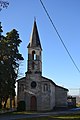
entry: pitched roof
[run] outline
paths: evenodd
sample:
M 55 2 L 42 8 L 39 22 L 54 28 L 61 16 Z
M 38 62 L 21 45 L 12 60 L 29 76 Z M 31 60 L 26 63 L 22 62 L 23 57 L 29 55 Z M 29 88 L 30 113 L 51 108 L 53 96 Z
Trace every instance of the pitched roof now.
M 16 80 L 16 82 L 22 81 L 22 80 L 26 79 L 26 77 L 22 77 L 22 78 Z
M 67 91 L 70 91 L 68 89 L 61 86 L 55 84 L 52 80 L 42 76 L 43 79 L 45 79 L 50 82 L 56 87 L 58 87 Z M 19 82 L 27 78 L 25 77 L 23 77 L 19 79 L 15 82 Z
M 56 85 L 52 80 L 42 76 L 42 78 L 47 80 L 51 82 L 55 87 L 58 87 L 67 91 L 70 91 L 68 89 L 61 86 Z
M 30 47 L 40 47 L 42 49 L 39 36 L 37 27 L 36 22 L 34 19 L 34 23 L 32 32 L 29 45 L 27 46 Z

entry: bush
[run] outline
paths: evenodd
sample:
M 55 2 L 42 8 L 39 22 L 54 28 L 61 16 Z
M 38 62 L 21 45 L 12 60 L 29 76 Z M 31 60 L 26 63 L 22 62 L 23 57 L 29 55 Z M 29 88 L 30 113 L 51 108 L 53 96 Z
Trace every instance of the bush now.
M 25 101 L 19 101 L 18 104 L 17 110 L 20 111 L 25 111 L 26 109 L 25 110 L 26 106 Z

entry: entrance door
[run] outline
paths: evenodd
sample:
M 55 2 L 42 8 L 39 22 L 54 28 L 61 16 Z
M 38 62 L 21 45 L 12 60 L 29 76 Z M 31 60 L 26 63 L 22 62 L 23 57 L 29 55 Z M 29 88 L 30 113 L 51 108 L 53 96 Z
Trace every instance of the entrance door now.
M 37 110 L 37 100 L 35 96 L 33 96 L 31 97 L 30 106 L 30 110 L 34 110 L 33 111 Z

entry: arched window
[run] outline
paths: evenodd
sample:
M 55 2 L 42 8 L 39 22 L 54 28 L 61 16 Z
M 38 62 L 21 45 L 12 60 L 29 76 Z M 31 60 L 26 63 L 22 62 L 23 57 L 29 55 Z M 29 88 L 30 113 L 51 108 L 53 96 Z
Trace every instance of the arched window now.
M 48 85 L 46 84 L 44 84 L 44 89 L 43 87 L 44 91 L 48 91 Z
M 36 60 L 36 55 L 35 51 L 32 51 L 32 60 Z

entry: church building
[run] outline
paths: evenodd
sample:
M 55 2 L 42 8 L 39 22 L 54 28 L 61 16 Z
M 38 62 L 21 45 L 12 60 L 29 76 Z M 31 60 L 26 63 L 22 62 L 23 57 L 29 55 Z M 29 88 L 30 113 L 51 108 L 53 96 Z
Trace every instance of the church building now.
M 30 39 L 30 41 L 27 47 L 28 49 L 28 54 L 27 67 L 27 71 L 25 75 L 26 76 L 22 78 L 17 81 L 18 85 L 17 96 L 17 101 L 18 103 L 22 101 L 26 102 L 25 103 L 25 106 L 26 110 L 30 110 L 43 111 L 52 110 L 56 107 L 67 107 L 67 95 L 68 89 L 65 88 L 60 86 L 56 85 L 56 83 L 52 82 L 54 81 L 50 79 L 42 76 L 42 48 L 38 32 L 36 21 L 34 19 L 34 23 L 32 33 Z

